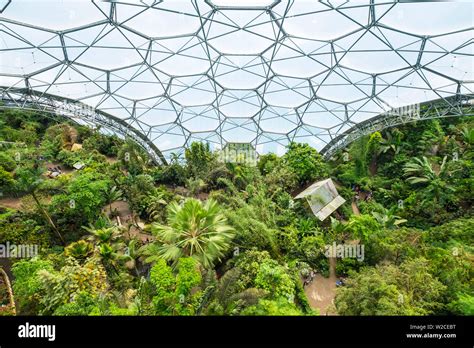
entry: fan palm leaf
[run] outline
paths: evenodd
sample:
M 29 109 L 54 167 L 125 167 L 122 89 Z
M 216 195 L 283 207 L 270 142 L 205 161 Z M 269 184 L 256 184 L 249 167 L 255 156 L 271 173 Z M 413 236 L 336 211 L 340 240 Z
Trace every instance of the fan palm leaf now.
M 144 255 L 148 256 L 145 261 L 149 262 L 155 260 L 157 256 L 174 263 L 181 257 L 193 257 L 205 267 L 208 268 L 212 267 L 216 261 L 221 259 L 230 246 L 230 242 L 234 235 L 234 229 L 227 225 L 227 221 L 215 200 L 209 200 L 204 203 L 198 200 L 190 198 L 181 205 L 176 202 L 172 202 L 168 207 L 168 214 L 167 225 L 160 224 L 156 223 L 152 225 L 152 232 L 156 238 L 155 242 L 150 245 L 145 246 L 143 250 Z

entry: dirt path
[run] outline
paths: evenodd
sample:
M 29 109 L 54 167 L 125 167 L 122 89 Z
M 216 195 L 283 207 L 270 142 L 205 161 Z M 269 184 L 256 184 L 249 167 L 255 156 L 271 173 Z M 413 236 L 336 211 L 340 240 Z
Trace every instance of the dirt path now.
M 317 274 L 311 283 L 304 288 L 305 292 L 311 307 L 319 310 L 320 315 L 338 315 L 335 311 L 334 302 L 337 287 L 336 284 L 337 279 L 336 270 L 336 258 L 329 258 L 329 278 L 324 278 L 321 274 Z M 360 211 L 355 200 L 353 200 L 351 205 L 353 213 L 356 215 L 360 215 Z M 349 241 L 349 243 L 358 243 L 358 241 Z
M 316 274 L 312 282 L 304 288 L 309 303 L 312 308 L 319 310 L 320 315 L 337 315 L 334 309 L 334 300 L 336 293 L 336 282 L 337 278 L 336 273 L 336 258 L 331 257 L 329 260 L 329 278 L 325 278 L 320 274 Z
M 329 270 L 330 278 L 336 278 L 336 258 L 334 257 L 330 257 L 329 260 Z
M 6 198 L 0 199 L 0 206 L 17 210 L 20 210 L 22 204 L 21 199 L 22 198 L 14 198 L 8 197 L 10 198 Z
M 336 292 L 336 277 L 334 273 L 328 278 L 323 277 L 321 274 L 316 274 L 316 275 L 312 282 L 304 288 L 309 303 L 312 308 L 319 310 L 320 315 L 338 315 L 334 310 L 334 300 Z
M 3 268 L 6 273 L 10 279 L 11 280 L 13 280 L 13 275 L 11 272 L 12 263 L 10 259 L 11 258 L 0 258 L 0 267 Z
M 109 164 L 113 164 L 118 162 L 118 159 L 115 157 L 107 157 L 106 155 L 106 160 Z
M 14 316 L 16 313 L 16 309 L 15 302 L 11 285 L 11 281 L 9 278 L 8 274 L 4 271 L 2 267 L 0 267 L 0 289 L 2 289 L 0 296 L 4 299 L 0 299 L 2 303 L 2 306 L 0 306 L 0 312 L 13 314 Z
M 352 205 L 352 210 L 354 214 L 355 215 L 359 216 L 360 215 L 360 211 L 355 201 L 352 201 L 351 207 Z
M 336 265 L 337 261 L 336 258 L 329 258 L 329 278 L 324 278 L 321 274 L 317 274 L 311 283 L 305 287 L 305 292 L 311 307 L 319 310 L 320 315 L 337 315 L 334 306 L 334 300 L 336 293 L 336 283 L 337 279 L 336 270 Z M 360 215 L 359 209 L 355 201 L 352 201 L 352 210 L 355 215 Z

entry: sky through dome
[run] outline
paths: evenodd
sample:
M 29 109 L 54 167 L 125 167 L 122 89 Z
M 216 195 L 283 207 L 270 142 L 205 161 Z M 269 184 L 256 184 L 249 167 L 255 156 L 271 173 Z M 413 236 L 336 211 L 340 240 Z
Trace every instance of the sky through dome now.
M 193 141 L 207 141 L 215 149 L 221 148 L 228 142 L 248 142 L 253 144 L 259 153 L 274 152 L 282 154 L 289 141 L 305 142 L 319 150 L 341 133 L 392 108 L 463 94 L 474 94 L 474 2 L 397 3 L 386 1 L 327 1 L 244 1 L 226 0 L 204 1 L 117 1 L 111 2 L 24 0 L 0 1 L 0 82 L 3 94 L 23 89 L 76 100 L 120 119 L 147 137 L 168 157 L 173 152 L 180 152 Z

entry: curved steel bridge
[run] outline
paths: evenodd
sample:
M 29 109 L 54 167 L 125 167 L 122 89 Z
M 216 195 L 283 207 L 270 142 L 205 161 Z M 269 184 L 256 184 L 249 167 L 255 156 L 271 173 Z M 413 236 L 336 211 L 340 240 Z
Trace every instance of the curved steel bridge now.
M 8 88 L 0 86 L 0 109 L 13 108 L 18 108 L 59 115 L 71 120 L 76 123 L 81 124 L 85 124 L 92 127 L 101 126 L 106 130 L 123 138 L 128 138 L 132 140 L 148 153 L 152 161 L 156 164 L 167 164 L 165 157 L 152 141 L 148 139 L 147 135 L 132 127 L 122 120 L 114 116 L 99 110 L 96 110 L 85 104 L 75 100 L 35 91 L 26 89 L 22 89 Z
M 346 147 L 354 141 L 366 135 L 389 128 L 412 122 L 441 118 L 467 116 L 474 116 L 474 94 L 468 95 L 461 95 L 444 98 L 422 103 L 394 109 L 388 111 L 370 119 L 357 124 L 335 138 L 324 147 L 320 152 L 327 158 L 333 156 L 337 151 Z

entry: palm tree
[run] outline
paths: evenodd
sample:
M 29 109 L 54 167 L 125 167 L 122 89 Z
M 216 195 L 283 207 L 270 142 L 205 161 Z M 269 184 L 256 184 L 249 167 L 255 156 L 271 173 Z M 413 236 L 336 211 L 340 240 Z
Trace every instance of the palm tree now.
M 120 261 L 120 256 L 117 252 L 117 250 L 118 244 L 114 244 L 112 245 L 109 243 L 101 243 L 98 248 L 99 254 L 106 268 L 109 264 L 117 275 L 118 274 L 120 273 L 118 267 L 117 268 L 119 259 Z
M 455 192 L 455 190 L 447 181 L 451 174 L 448 170 L 447 163 L 447 156 L 444 157 L 441 164 L 438 169 L 433 165 L 430 162 L 424 155 L 422 158 L 415 158 L 411 161 L 405 164 L 403 169 L 406 176 L 408 176 L 407 181 L 412 185 L 420 184 L 427 185 L 424 192 L 425 196 L 424 202 L 433 201 L 436 203 L 443 201 L 448 194 Z
M 474 128 L 463 127 L 461 131 L 461 133 L 463 137 L 464 142 L 469 145 L 470 145 L 474 144 Z
M 147 163 L 147 157 L 144 151 L 130 139 L 127 139 L 120 149 L 117 157 L 121 160 L 122 165 L 124 165 L 131 174 L 136 175 L 142 173 L 146 167 Z
M 385 228 L 389 229 L 393 229 L 398 228 L 399 225 L 404 223 L 408 221 L 405 219 L 402 219 L 399 215 L 395 215 L 396 209 L 399 207 L 395 206 L 393 208 L 387 209 L 382 207 L 382 212 L 372 212 L 372 216 L 379 222 L 379 224 Z
M 180 162 L 182 155 L 183 154 L 172 152 L 170 155 L 170 164 L 175 164 Z
M 225 252 L 230 247 L 230 242 L 234 235 L 234 229 L 227 225 L 227 220 L 221 211 L 216 201 L 211 199 L 203 203 L 197 199 L 189 198 L 181 205 L 173 201 L 168 207 L 168 225 L 164 225 L 156 223 L 152 225 L 152 232 L 156 237 L 156 241 L 143 247 L 143 252 L 147 257 L 145 262 L 152 262 L 162 258 L 168 261 L 172 261 L 175 265 L 179 258 L 184 257 L 191 257 L 195 259 L 205 268 L 211 268 L 215 262 L 223 257 Z
M 114 225 L 110 226 L 110 221 L 105 219 L 99 219 L 96 223 L 96 225 L 91 224 L 88 226 L 83 226 L 81 227 L 90 233 L 87 239 L 95 244 L 102 261 L 106 267 L 111 266 L 113 270 L 116 274 L 119 274 L 118 263 L 121 258 L 121 256 L 118 251 L 122 247 L 123 243 L 119 240 L 119 236 L 120 229 Z
M 205 181 L 200 178 L 190 178 L 186 180 L 186 186 L 189 190 L 192 195 L 196 195 L 203 191 L 206 187 L 207 185 Z
M 386 136 L 386 140 L 385 138 L 380 139 L 380 144 L 377 155 L 383 154 L 392 151 L 395 155 L 399 153 L 402 144 L 401 139 L 401 134 L 399 130 L 395 128 L 394 132 L 389 130 L 385 132 Z
M 109 205 L 109 212 L 112 213 L 112 203 L 121 199 L 123 195 L 123 192 L 116 187 L 118 186 L 113 186 L 110 190 L 106 192 L 106 201 Z
M 139 256 L 138 247 L 138 240 L 136 239 L 131 239 L 125 246 L 125 250 L 123 256 L 122 254 L 121 259 L 125 262 L 125 266 L 126 268 L 131 270 L 132 269 L 134 270 L 136 275 L 137 275 L 138 277 L 139 273 L 137 266 L 137 261 L 140 255 Z
M 83 226 L 81 227 L 90 233 L 89 240 L 94 242 L 99 245 L 111 243 L 115 241 L 118 237 L 118 231 L 116 226 L 96 228 L 95 226 L 91 226 L 87 227 Z
M 147 214 L 149 215 L 152 220 L 157 220 L 161 214 L 161 212 L 166 205 L 167 203 L 165 199 L 164 201 L 164 193 L 160 192 L 158 192 L 147 198 L 148 202 L 146 210 Z
M 74 242 L 72 243 L 67 246 L 64 251 L 66 256 L 70 256 L 76 259 L 80 260 L 84 260 L 93 253 L 94 249 L 93 245 L 92 244 L 88 242 L 83 240 L 78 240 L 80 241 Z
M 234 315 L 238 314 L 246 307 L 257 304 L 260 298 L 264 297 L 266 290 L 254 288 L 242 289 L 238 282 L 242 273 L 239 268 L 232 268 L 223 275 L 216 286 L 212 288 L 212 295 L 213 297 L 211 303 L 206 307 L 205 312 L 206 315 Z
M 56 234 L 57 234 L 63 245 L 66 244 L 64 239 L 62 235 L 53 221 L 46 209 L 45 209 L 37 195 L 38 190 L 43 181 L 42 177 L 41 179 L 42 171 L 40 167 L 29 170 L 18 170 L 16 173 L 16 177 L 17 183 L 19 190 L 31 195 L 37 206 L 39 210 L 45 218 L 48 223 Z

